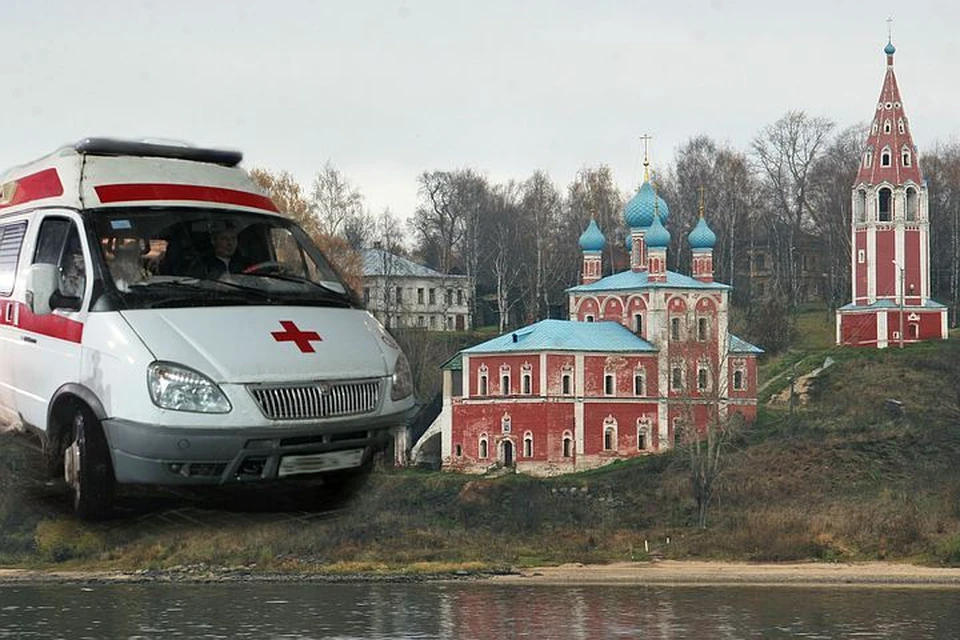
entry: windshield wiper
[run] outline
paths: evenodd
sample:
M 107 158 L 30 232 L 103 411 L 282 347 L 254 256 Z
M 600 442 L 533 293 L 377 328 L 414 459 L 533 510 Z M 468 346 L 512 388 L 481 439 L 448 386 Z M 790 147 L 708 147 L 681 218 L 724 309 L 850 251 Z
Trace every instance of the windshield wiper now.
M 276 273 L 257 273 L 256 276 L 276 279 L 303 284 L 308 284 L 321 289 L 334 295 L 346 299 L 348 298 L 347 294 L 334 288 L 310 279 L 306 277 L 292 274 Z

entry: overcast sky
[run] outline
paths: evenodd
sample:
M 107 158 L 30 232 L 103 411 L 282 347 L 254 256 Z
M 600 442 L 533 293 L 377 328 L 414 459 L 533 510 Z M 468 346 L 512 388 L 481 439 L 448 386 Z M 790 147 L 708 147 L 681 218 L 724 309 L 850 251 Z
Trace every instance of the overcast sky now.
M 406 218 L 417 204 L 417 175 L 425 170 L 473 167 L 495 181 L 522 180 L 538 169 L 546 170 L 557 185 L 564 188 L 584 165 L 609 164 L 621 189 L 634 189 L 641 176 L 641 135 L 650 132 L 654 166 L 666 167 L 680 143 L 701 132 L 745 150 L 759 130 L 793 108 L 831 118 L 843 127 L 871 118 L 883 77 L 888 15 L 892 17 L 898 79 L 920 154 L 935 142 L 954 139 L 960 132 L 960 76 L 957 29 L 960 24 L 960 3 L 952 1 L 726 0 L 704 1 L 401 0 L 397 1 L 245 0 L 68 1 L 4 0 L 0 31 L 4 86 L 0 103 L 0 168 L 19 164 L 86 136 L 160 137 L 243 150 L 246 166 L 291 171 L 307 188 L 314 173 L 329 159 L 360 189 L 374 213 L 387 207 Z

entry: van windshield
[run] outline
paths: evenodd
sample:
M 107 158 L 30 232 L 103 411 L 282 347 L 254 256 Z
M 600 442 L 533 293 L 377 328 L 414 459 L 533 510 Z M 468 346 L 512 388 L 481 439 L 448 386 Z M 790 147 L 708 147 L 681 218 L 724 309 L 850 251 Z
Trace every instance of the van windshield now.
M 282 217 L 220 210 L 159 207 L 88 210 L 104 266 L 104 290 L 119 297 L 124 308 L 177 307 L 246 304 L 322 305 L 350 306 L 350 297 L 344 284 L 316 246 L 298 225 Z

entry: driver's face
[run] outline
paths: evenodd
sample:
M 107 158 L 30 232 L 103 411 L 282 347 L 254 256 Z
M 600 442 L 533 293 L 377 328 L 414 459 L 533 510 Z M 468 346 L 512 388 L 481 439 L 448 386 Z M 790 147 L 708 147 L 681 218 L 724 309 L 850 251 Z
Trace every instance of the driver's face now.
M 230 258 L 235 253 L 237 246 L 237 231 L 228 229 L 214 234 L 212 240 L 215 256 L 222 258 Z

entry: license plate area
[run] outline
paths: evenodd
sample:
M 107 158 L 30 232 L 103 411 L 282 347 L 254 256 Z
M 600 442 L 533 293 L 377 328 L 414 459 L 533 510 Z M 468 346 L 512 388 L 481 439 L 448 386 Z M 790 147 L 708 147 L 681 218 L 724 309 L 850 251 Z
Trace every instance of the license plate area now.
M 354 468 L 360 466 L 363 460 L 364 448 L 338 451 L 313 454 L 282 456 L 278 470 L 278 477 L 285 477 L 295 475 L 317 473 Z

